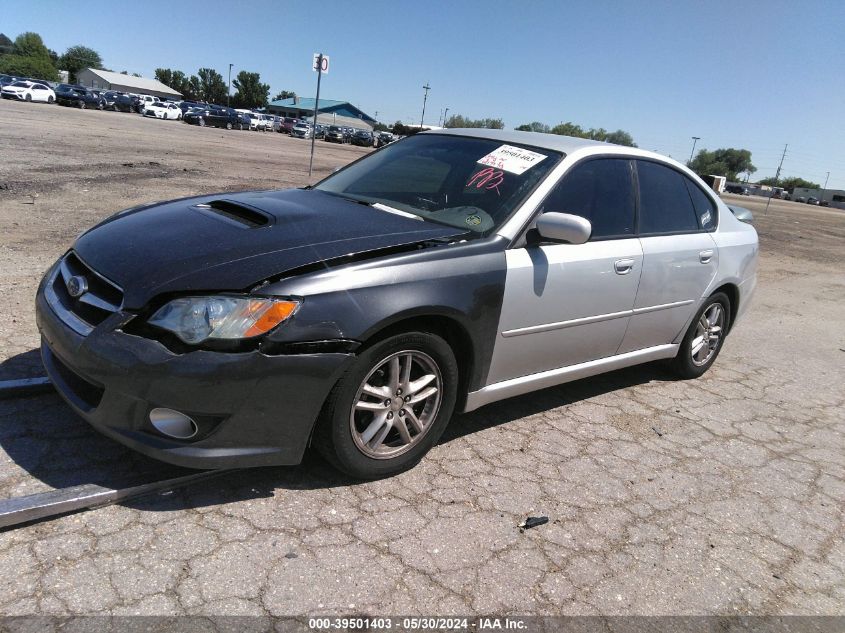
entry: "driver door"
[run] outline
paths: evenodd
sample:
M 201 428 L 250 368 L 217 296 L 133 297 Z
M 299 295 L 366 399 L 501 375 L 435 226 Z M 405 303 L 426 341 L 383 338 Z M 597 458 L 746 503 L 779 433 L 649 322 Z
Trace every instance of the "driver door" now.
M 536 243 L 507 250 L 507 272 L 502 311 L 488 379 L 489 384 L 615 355 L 622 342 L 636 297 L 642 267 L 643 253 L 640 241 L 634 236 L 635 208 L 631 161 L 614 158 L 596 158 L 581 162 L 568 171 L 543 203 L 540 212 L 564 212 L 588 218 L 592 225 L 591 239 L 584 244 Z

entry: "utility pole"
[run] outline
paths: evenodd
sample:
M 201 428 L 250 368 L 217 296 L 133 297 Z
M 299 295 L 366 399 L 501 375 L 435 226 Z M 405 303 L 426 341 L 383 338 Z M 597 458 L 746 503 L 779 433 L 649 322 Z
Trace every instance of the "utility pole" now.
M 422 131 L 426 104 L 428 91 L 432 88 L 427 84 L 423 86 L 425 92 L 424 95 L 424 99 L 421 118 L 420 131 Z
M 824 194 L 828 183 L 829 177 L 830 172 L 828 171 L 826 176 L 825 183 L 820 195 L 820 203 L 824 198 Z
M 449 108 L 447 107 L 445 110 L 443 120 L 443 127 L 447 126 L 446 125 Z
M 233 65 L 231 62 L 229 65 L 228 80 L 227 103 L 227 107 L 230 107 L 231 81 L 231 72 Z
M 773 187 L 777 186 L 778 179 L 781 172 L 786 153 L 787 152 L 788 144 L 785 144 L 780 163 L 775 176 Z M 767 214 L 772 195 L 771 194 L 768 198 L 767 204 L 764 213 Z
M 688 160 L 687 166 L 691 165 L 691 163 L 693 159 L 694 152 L 697 141 L 701 139 L 698 137 L 692 136 L 693 142 L 692 148 L 689 161 Z

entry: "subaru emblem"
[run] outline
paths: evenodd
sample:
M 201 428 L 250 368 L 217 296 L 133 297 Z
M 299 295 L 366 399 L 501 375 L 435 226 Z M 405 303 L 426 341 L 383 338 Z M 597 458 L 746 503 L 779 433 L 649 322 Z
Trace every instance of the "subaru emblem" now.
M 83 276 L 72 276 L 66 283 L 66 287 L 71 297 L 75 298 L 79 297 L 88 291 L 88 284 L 86 278 Z

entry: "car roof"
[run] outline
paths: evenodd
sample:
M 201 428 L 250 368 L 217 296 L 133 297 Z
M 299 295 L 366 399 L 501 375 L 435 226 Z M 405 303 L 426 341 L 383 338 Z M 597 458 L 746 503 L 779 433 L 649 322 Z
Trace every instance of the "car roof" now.
M 487 129 L 483 128 L 443 128 L 445 129 L 427 130 L 423 134 L 441 134 L 467 136 L 522 144 L 561 152 L 568 154 L 587 147 L 601 146 L 608 147 L 612 144 L 592 140 L 559 135 L 524 131 Z
M 587 139 L 552 134 L 522 131 L 495 130 L 478 128 L 445 128 L 443 129 L 427 130 L 422 134 L 441 134 L 481 138 L 499 141 L 505 143 L 517 143 L 538 148 L 562 152 L 568 156 L 580 150 L 599 150 L 591 153 L 606 153 L 635 158 L 649 158 L 678 167 L 688 174 L 693 174 L 687 167 L 670 157 L 654 152 L 637 148 Z

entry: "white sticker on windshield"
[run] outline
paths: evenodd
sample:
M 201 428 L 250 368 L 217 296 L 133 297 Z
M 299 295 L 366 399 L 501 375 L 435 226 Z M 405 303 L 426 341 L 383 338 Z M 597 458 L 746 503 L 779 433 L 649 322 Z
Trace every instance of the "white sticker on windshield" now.
M 543 154 L 513 146 L 507 145 L 503 145 L 476 162 L 511 173 L 519 175 L 523 173 L 546 158 Z

